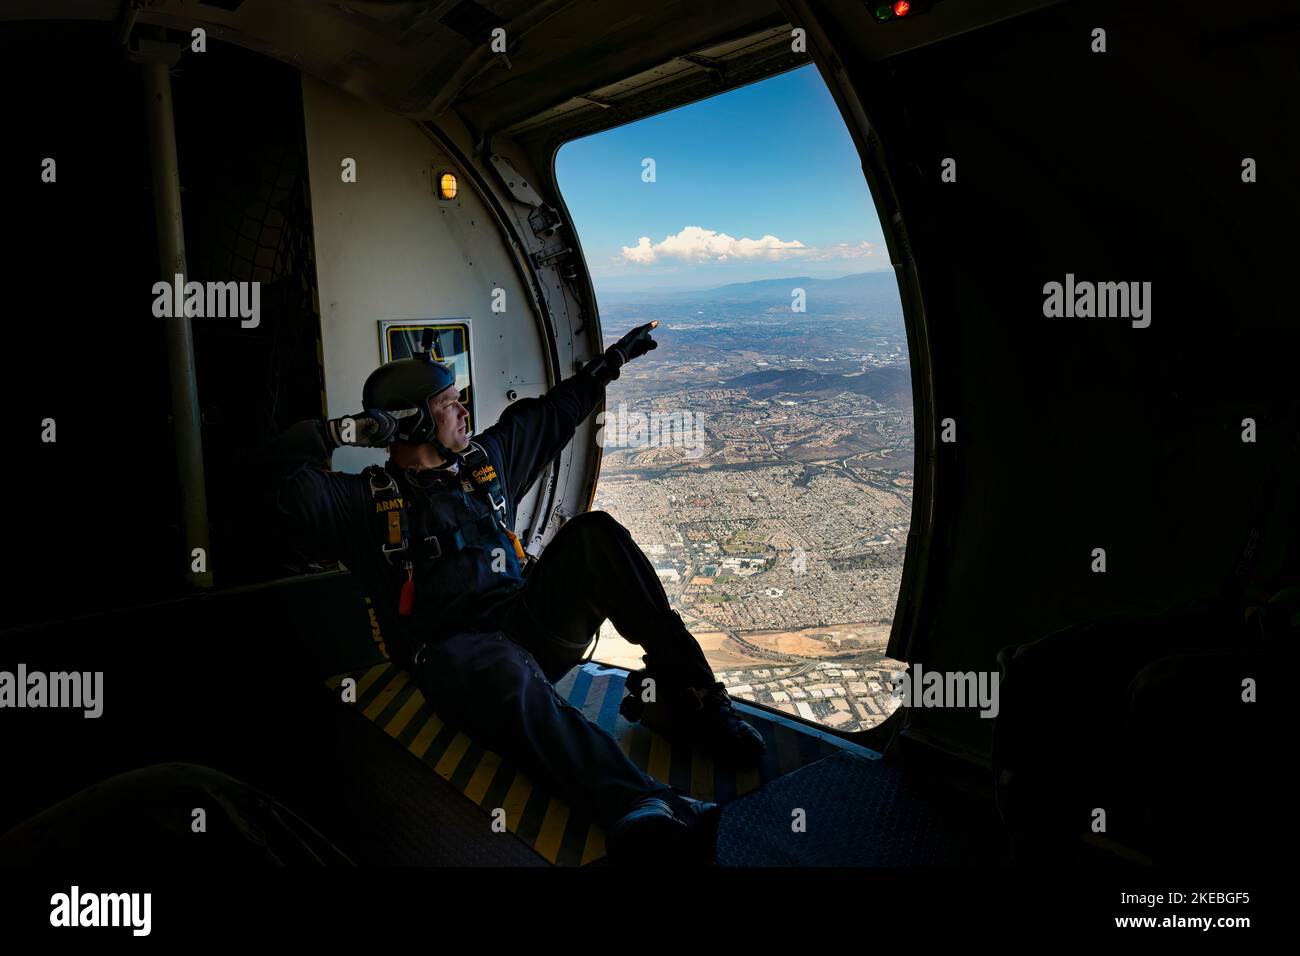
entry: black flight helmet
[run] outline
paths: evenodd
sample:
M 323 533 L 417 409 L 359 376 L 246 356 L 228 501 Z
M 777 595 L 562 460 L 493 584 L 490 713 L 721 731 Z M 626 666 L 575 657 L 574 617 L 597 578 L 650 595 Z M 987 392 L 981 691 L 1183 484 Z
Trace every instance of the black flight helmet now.
M 394 438 L 408 442 L 433 444 L 443 458 L 450 461 L 460 457 L 443 446 L 436 436 L 436 424 L 429 410 L 429 400 L 455 384 L 455 373 L 444 364 L 435 360 L 431 351 L 432 335 L 426 332 L 423 349 L 410 358 L 388 362 L 372 372 L 363 386 L 363 408 L 384 410 L 398 418 L 398 430 Z

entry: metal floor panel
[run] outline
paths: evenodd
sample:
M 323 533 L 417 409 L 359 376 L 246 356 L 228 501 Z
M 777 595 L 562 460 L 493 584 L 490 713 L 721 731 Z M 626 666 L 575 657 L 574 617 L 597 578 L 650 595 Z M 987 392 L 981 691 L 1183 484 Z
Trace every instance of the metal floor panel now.
M 984 803 L 936 786 L 894 764 L 841 751 L 805 767 L 724 808 L 718 832 L 717 864 L 738 867 L 815 866 L 887 867 L 989 865 L 1005 862 L 997 833 L 996 814 Z

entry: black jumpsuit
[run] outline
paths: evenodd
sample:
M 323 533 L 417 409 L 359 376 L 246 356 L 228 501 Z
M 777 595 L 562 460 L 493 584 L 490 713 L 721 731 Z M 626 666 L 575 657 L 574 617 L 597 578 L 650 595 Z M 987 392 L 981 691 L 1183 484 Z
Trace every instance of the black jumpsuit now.
M 364 476 L 325 471 L 331 447 L 323 420 L 306 420 L 288 429 L 266 449 L 277 476 L 278 511 L 291 527 L 314 538 L 351 569 L 374 602 L 384 635 L 399 634 L 407 649 L 424 645 L 411 669 L 418 686 L 442 718 L 523 768 L 606 826 L 621 816 L 640 798 L 670 789 L 635 767 L 614 739 L 556 693 L 554 683 L 578 663 L 606 617 L 628 641 L 641 645 L 664 686 L 706 687 L 716 680 L 698 644 L 671 609 L 655 570 L 624 527 L 604 511 L 582 514 L 566 522 L 524 577 L 508 539 L 480 540 L 455 553 L 417 563 L 414 569 L 415 602 L 409 618 L 396 615 L 403 574 L 381 556 L 383 525 L 377 518 L 369 482 Z M 579 372 L 538 399 L 524 399 L 508 407 L 497 424 L 474 437 L 499 475 L 507 527 L 514 528 L 516 504 L 603 397 L 604 380 Z M 492 527 L 487 497 L 464 491 L 459 476 L 439 469 L 408 473 L 389 462 L 385 467 L 399 484 L 413 535 L 442 534 L 455 528 Z

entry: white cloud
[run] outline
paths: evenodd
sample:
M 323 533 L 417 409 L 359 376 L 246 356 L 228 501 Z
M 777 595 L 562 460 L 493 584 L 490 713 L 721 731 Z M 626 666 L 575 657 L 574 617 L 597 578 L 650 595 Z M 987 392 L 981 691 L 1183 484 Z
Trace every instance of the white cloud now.
M 818 260 L 841 259 L 855 259 L 876 256 L 875 248 L 868 241 L 863 241 L 855 245 L 844 243 L 820 247 L 814 247 L 807 258 Z
M 876 255 L 871 244 L 864 241 L 856 245 L 844 243 L 822 247 L 808 246 L 797 240 L 783 240 L 769 234 L 760 239 L 740 238 L 695 226 L 686 226 L 678 234 L 667 236 L 660 242 L 653 244 L 648 236 L 640 237 L 636 246 L 621 248 L 621 261 L 648 265 L 666 259 L 678 259 L 693 262 L 726 262 L 730 260 L 843 259 L 854 259 Z

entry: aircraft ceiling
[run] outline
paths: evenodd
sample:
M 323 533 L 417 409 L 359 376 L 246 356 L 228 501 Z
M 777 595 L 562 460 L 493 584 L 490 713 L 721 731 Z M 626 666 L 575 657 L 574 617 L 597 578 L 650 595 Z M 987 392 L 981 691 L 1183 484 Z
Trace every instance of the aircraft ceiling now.
M 127 22 L 187 32 L 202 25 L 211 37 L 272 56 L 362 98 L 417 119 L 433 119 L 451 105 L 479 140 L 501 130 L 558 142 L 620 124 L 809 63 L 806 53 L 791 51 L 789 20 L 776 0 L 668 0 L 659 4 L 602 0 L 353 0 L 11 0 L 0 11 L 0 20 L 79 19 L 106 21 L 124 32 Z M 1055 2 L 1051 0 L 940 0 L 926 16 L 890 25 L 865 41 L 872 57 L 879 59 Z M 494 27 L 505 28 L 506 54 L 494 53 L 486 41 Z M 832 0 L 827 6 L 860 5 L 860 0 Z

